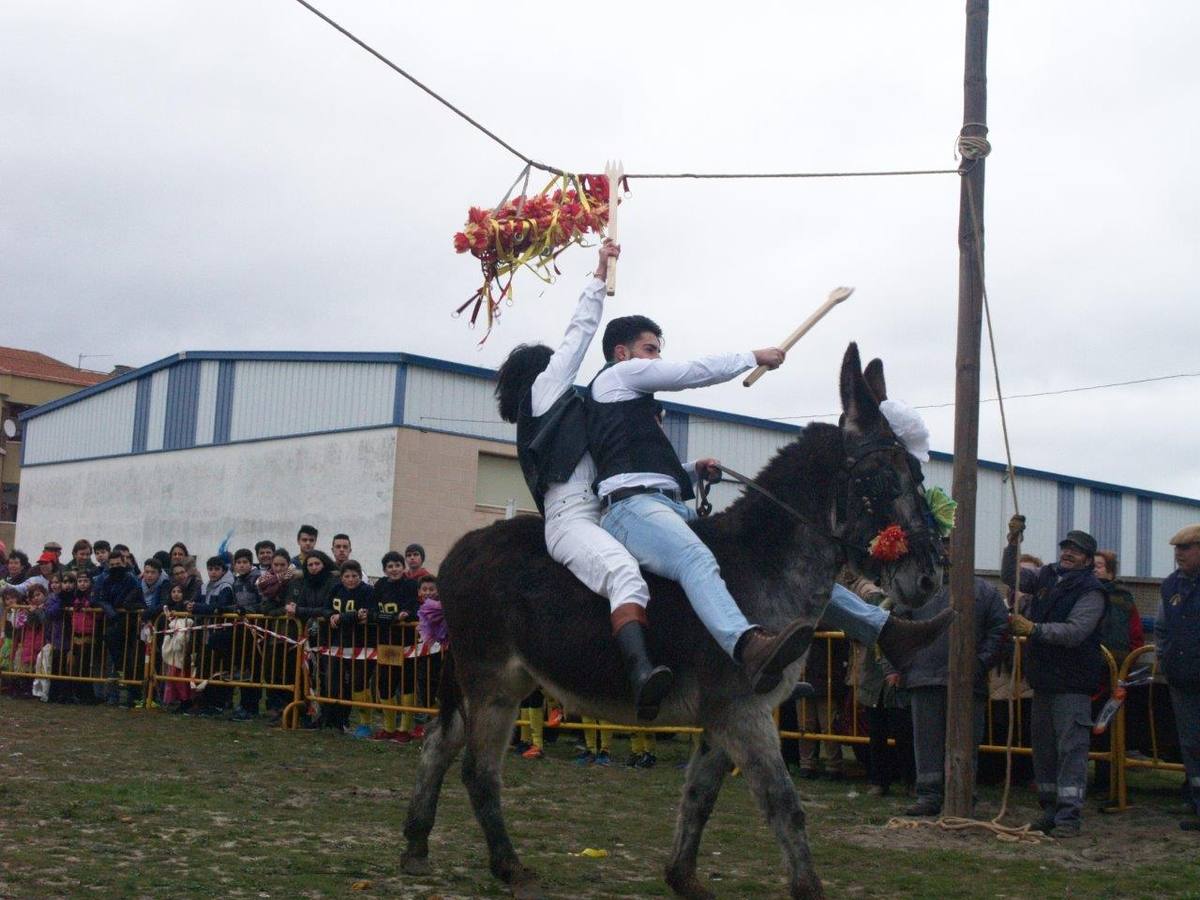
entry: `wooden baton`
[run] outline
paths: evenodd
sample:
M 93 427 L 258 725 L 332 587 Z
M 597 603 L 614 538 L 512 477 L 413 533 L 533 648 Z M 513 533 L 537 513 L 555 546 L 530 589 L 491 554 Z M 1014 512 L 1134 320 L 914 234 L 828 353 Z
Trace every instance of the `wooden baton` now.
M 838 287 L 830 292 L 825 302 L 777 347 L 786 353 L 802 337 L 815 326 L 817 322 L 833 309 L 833 307 L 845 300 L 855 291 L 854 287 Z M 744 387 L 749 387 L 753 384 L 768 370 L 767 366 L 759 365 L 743 382 Z
M 607 238 L 615 243 L 619 243 L 618 226 L 618 210 L 620 185 L 624 175 L 622 162 L 610 160 L 606 165 L 605 174 L 608 182 L 609 198 L 609 205 L 607 231 Z M 611 257 L 608 261 L 606 284 L 606 296 L 614 296 L 616 288 L 616 259 Z

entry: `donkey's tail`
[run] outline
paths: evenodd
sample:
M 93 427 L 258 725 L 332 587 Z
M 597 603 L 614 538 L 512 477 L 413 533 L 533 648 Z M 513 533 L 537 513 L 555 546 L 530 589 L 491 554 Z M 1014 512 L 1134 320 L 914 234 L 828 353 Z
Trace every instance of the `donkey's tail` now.
M 454 654 L 449 651 L 443 651 L 443 657 L 438 688 L 439 714 L 439 720 L 444 731 L 448 732 L 455 716 L 459 712 L 462 705 L 462 695 L 455 673 Z

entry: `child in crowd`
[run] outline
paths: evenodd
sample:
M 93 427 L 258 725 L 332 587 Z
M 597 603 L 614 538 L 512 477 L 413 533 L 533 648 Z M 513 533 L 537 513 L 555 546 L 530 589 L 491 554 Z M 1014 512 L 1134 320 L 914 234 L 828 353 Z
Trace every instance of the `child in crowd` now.
M 256 587 L 258 575 L 254 565 L 254 556 L 250 549 L 242 547 L 233 554 L 233 581 L 234 609 L 241 615 L 258 615 L 261 609 L 262 599 Z M 233 677 L 240 681 L 260 681 L 262 676 L 262 659 L 256 649 L 257 634 L 249 629 L 238 627 L 233 630 Z M 257 717 L 262 693 L 262 688 L 241 686 L 239 690 L 239 705 L 233 716 L 234 721 L 249 721 Z
M 526 759 L 534 760 L 544 758 L 545 697 L 539 688 L 522 701 L 519 713 L 521 718 L 528 721 L 528 724 L 520 726 L 519 739 L 513 747 L 514 751 Z
M 30 586 L 24 598 L 23 608 L 16 610 L 14 618 L 13 670 L 20 673 L 33 673 L 37 659 L 45 642 L 42 615 L 48 591 L 43 585 L 34 583 Z M 31 696 L 32 679 L 22 678 L 20 688 L 20 696 Z
M 585 766 L 594 764 L 600 766 L 611 766 L 611 746 L 612 732 L 607 730 L 589 729 L 584 732 L 583 741 L 583 747 L 573 761 L 576 765 Z M 582 716 L 582 722 L 586 724 L 609 725 L 606 721 Z
M 164 674 L 171 679 L 190 679 L 191 642 L 189 629 L 195 622 L 189 617 L 169 614 L 185 612 L 187 603 L 184 588 L 178 584 L 172 584 L 169 589 L 168 599 L 165 610 L 168 614 L 165 627 L 166 633 L 161 644 L 161 656 Z M 162 700 L 173 712 L 186 713 L 192 704 L 192 691 L 188 680 L 167 680 L 165 684 Z
M 230 673 L 231 638 L 232 628 L 210 628 L 205 631 L 198 675 L 209 680 L 203 692 L 199 714 L 208 717 L 219 717 L 223 714 L 231 699 L 232 689 L 216 682 L 227 679 Z M 188 611 L 194 614 L 200 624 L 216 625 L 223 624 L 222 615 L 234 611 L 235 601 L 232 587 L 233 579 L 222 556 L 213 556 L 208 559 L 206 565 L 209 581 L 200 600 L 188 604 Z
M 411 579 L 420 583 L 421 579 L 432 574 L 424 566 L 426 555 L 423 546 L 415 542 L 406 547 L 405 554 L 406 568 L 404 572 L 404 577 Z
M 283 548 L 276 548 L 272 553 L 269 569 L 254 582 L 261 599 L 260 611 L 268 618 L 264 627 L 298 641 L 302 632 L 296 620 L 288 616 L 286 590 L 290 579 L 298 573 L 292 568 L 290 554 Z M 280 638 L 264 637 L 262 648 L 265 671 L 270 673 L 271 684 L 287 684 L 292 680 L 296 665 L 296 645 Z M 294 694 L 292 690 L 275 689 L 268 692 L 267 703 L 272 725 L 279 725 L 283 709 L 292 701 Z
M 437 577 L 427 574 L 418 579 L 418 631 L 422 642 L 427 645 L 435 643 L 448 647 L 448 633 L 441 602 L 438 598 Z M 434 706 L 441 673 L 441 653 L 422 653 L 418 665 L 418 686 L 419 702 L 428 707 Z M 421 739 L 424 735 L 424 727 L 416 726 L 411 736 Z M 406 552 L 406 557 L 411 568 L 412 558 Z
M 68 603 L 67 594 L 75 589 L 75 580 L 74 573 L 69 571 L 61 578 L 55 576 L 51 581 L 52 590 L 48 597 L 40 615 L 45 629 L 45 639 L 50 649 L 48 667 L 50 674 L 59 675 L 67 674 L 64 668 L 70 647 L 70 631 L 66 623 L 65 609 Z M 64 703 L 69 695 L 69 683 L 58 679 L 50 679 L 47 702 Z
M 87 571 L 77 571 L 75 575 L 75 589 L 70 595 L 71 648 L 68 660 L 68 671 L 78 676 L 97 679 L 90 683 L 78 682 L 73 685 L 75 702 L 89 704 L 104 701 L 105 687 L 102 682 L 104 663 L 102 651 L 98 641 L 100 610 L 93 605 L 92 590 L 92 576 Z
M 375 623 L 378 647 L 378 664 L 376 672 L 376 693 L 379 703 L 389 703 L 399 693 L 400 706 L 411 707 L 416 705 L 416 680 L 417 660 L 407 656 L 407 650 L 415 644 L 417 618 L 419 613 L 418 586 L 415 581 L 404 577 L 405 561 L 398 551 L 390 551 L 382 557 L 381 564 L 386 576 L 374 584 L 375 600 Z M 372 736 L 377 740 L 388 740 L 403 744 L 411 740 L 415 717 L 411 711 L 403 712 L 398 729 L 395 709 L 385 709 L 383 713 L 383 729 Z
M 656 749 L 656 734 L 652 732 L 633 731 L 630 738 L 631 754 L 626 761 L 626 766 L 636 768 L 652 768 L 657 764 Z
M 93 579 L 97 571 L 107 569 L 111 552 L 111 544 L 105 540 L 96 540 L 93 545 L 93 553 L 96 565 L 93 573 Z
M 258 578 L 271 570 L 273 557 L 277 548 L 274 542 L 269 540 L 260 540 L 254 546 L 254 551 L 256 559 L 255 573 Z
M 327 688 L 331 697 L 363 703 L 370 702 L 369 683 L 375 667 L 372 661 L 360 657 L 367 648 L 367 621 L 376 608 L 371 585 L 363 581 L 361 565 L 350 558 L 341 565 L 340 582 L 332 597 L 332 613 L 329 618 L 331 654 L 329 658 Z M 325 724 L 347 730 L 351 708 L 340 704 L 329 704 Z M 372 734 L 370 708 L 354 708 L 355 727 L 352 733 L 355 738 L 369 738 Z

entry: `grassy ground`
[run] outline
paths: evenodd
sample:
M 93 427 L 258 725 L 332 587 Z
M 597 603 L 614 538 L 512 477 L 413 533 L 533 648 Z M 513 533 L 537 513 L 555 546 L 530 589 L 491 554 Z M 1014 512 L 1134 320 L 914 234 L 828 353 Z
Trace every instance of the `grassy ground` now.
M 505 893 L 488 873 L 482 840 L 458 780 L 448 778 L 430 852 L 435 874 L 417 880 L 398 873 L 402 821 L 419 748 L 352 741 L 331 733 L 282 733 L 259 724 L 189 719 L 156 712 L 57 706 L 0 697 L 0 897 L 94 896 L 113 897 L 321 897 L 325 896 L 486 897 Z M 881 826 L 905 805 L 906 797 L 869 798 L 860 783 L 803 782 L 816 861 L 831 896 L 936 897 L 1200 896 L 1200 837 L 1177 830 L 1177 776 L 1136 775 L 1135 809 L 1121 816 L 1102 816 L 1089 809 L 1084 837 L 1069 843 L 1017 847 L 974 835 L 885 830 Z M 505 799 L 512 836 L 526 863 L 541 873 L 548 894 L 557 897 L 667 896 L 660 874 L 670 840 L 687 744 L 660 742 L 660 767 L 650 770 L 578 768 L 570 764 L 574 741 L 565 736 L 542 761 L 508 760 Z M 779 853 L 742 781 L 729 780 L 705 836 L 700 871 L 720 897 L 785 896 Z M 1028 793 L 1018 791 L 1016 822 L 1033 817 Z M 573 855 L 589 847 L 608 851 L 602 860 Z M 994 810 L 998 794 L 985 788 L 983 810 Z

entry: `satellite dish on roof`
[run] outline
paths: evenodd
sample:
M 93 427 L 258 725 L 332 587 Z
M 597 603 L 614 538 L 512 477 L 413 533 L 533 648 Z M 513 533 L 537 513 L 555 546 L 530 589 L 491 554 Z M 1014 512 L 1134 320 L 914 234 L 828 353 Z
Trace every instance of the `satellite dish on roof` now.
M 17 433 L 17 422 L 13 419 L 9 418 L 4 420 L 2 428 L 5 437 L 11 439 L 15 437 Z

